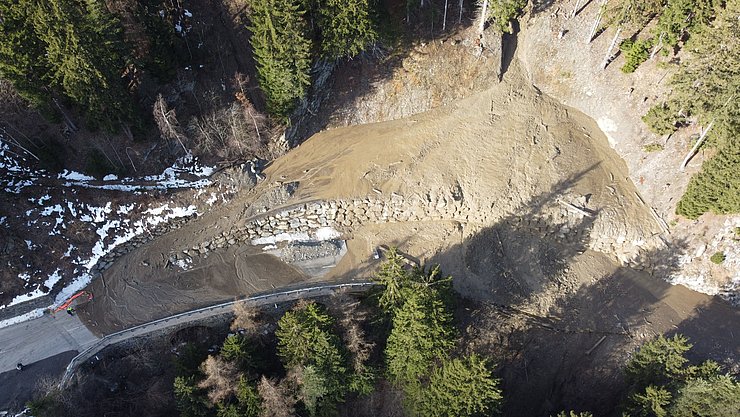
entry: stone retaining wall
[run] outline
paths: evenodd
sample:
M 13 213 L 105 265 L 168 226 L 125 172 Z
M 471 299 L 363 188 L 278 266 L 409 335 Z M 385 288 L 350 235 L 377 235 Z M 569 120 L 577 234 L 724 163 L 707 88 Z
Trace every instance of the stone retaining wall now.
M 293 238 L 309 240 L 323 240 L 321 228 L 332 228 L 345 234 L 358 226 L 369 223 L 415 222 L 424 221 L 454 221 L 481 226 L 492 226 L 502 219 L 490 216 L 481 209 L 471 209 L 464 201 L 442 196 L 424 199 L 416 196 L 409 199 L 395 193 L 387 197 L 381 196 L 358 199 L 314 201 L 282 208 L 250 219 L 242 226 L 224 232 L 213 240 L 203 242 L 185 250 L 185 254 L 204 254 L 210 251 L 239 243 L 262 244 Z M 565 243 L 585 242 L 587 248 L 614 255 L 624 264 L 633 264 L 644 251 L 654 248 L 659 242 L 656 237 L 647 238 L 634 229 L 629 229 L 624 225 L 614 225 L 615 213 L 607 212 L 590 214 L 586 211 L 580 212 L 567 204 L 560 204 L 542 207 L 535 216 L 509 216 L 506 220 L 516 229 Z

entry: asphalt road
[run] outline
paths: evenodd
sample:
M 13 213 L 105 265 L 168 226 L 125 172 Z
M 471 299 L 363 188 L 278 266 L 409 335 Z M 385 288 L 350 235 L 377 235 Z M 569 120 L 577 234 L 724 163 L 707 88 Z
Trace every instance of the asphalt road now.
M 56 382 L 63 374 L 69 362 L 77 353 L 75 350 L 58 354 L 39 361 L 27 366 L 22 371 L 14 370 L 0 373 L 0 416 L 3 410 L 20 410 L 24 408 L 26 403 L 31 400 L 34 392 L 40 384 L 44 384 L 47 381 Z
M 64 375 L 62 382 L 64 384 L 70 380 L 77 366 L 87 360 L 106 347 L 133 338 L 147 335 L 147 334 L 211 317 L 231 312 L 234 304 L 238 302 L 245 302 L 253 306 L 259 306 L 273 304 L 278 304 L 304 298 L 313 298 L 331 295 L 336 291 L 345 289 L 359 291 L 365 290 L 375 285 L 372 281 L 359 281 L 361 282 L 343 283 L 339 284 L 335 283 L 316 284 L 309 287 L 276 290 L 272 292 L 248 297 L 242 300 L 227 302 L 178 314 L 130 328 L 119 332 L 108 335 L 88 346 L 72 359 Z
M 28 400 L 38 381 L 44 375 L 59 377 L 66 364 L 66 369 L 62 377 L 65 382 L 69 381 L 77 366 L 87 360 L 106 347 L 139 336 L 230 312 L 236 300 L 179 314 L 130 328 L 99 339 L 85 327 L 76 316 L 60 313 L 55 316 L 49 315 L 0 329 L 0 412 L 5 409 L 14 408 Z M 257 306 L 282 303 L 304 298 L 312 298 L 330 295 L 339 289 L 362 290 L 372 287 L 372 281 L 337 284 L 333 283 L 318 284 L 308 287 L 289 289 L 281 289 L 268 293 L 249 297 L 241 301 Z M 20 372 L 15 369 L 17 363 L 23 363 L 26 368 Z
M 96 343 L 100 339 L 89 331 L 76 316 L 71 316 L 64 311 L 52 316 L 48 314 L 39 318 L 6 327 L 0 329 L 0 373 L 15 369 L 18 362 L 28 365 L 64 352 L 73 351 L 81 351 Z

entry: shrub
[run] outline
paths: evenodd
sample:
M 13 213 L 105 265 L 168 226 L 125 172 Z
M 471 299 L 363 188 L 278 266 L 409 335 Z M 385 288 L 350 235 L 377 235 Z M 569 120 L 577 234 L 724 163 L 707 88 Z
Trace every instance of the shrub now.
M 718 265 L 724 262 L 726 258 L 725 254 L 722 252 L 716 252 L 710 257 L 710 261 Z
M 643 146 L 643 150 L 648 153 L 653 152 L 660 151 L 664 150 L 664 146 L 658 143 L 650 143 L 652 144 L 645 145 Z
M 686 118 L 679 114 L 680 109 L 673 103 L 662 103 L 664 104 L 653 106 L 642 118 L 643 121 L 653 133 L 660 135 L 670 134 L 676 131 L 678 127 L 686 123 Z
M 631 73 L 635 71 L 637 67 L 648 59 L 649 55 L 649 50 L 652 45 L 652 40 L 640 40 L 634 41 L 627 39 L 620 44 L 620 49 L 625 55 L 626 61 L 621 70 L 625 73 Z

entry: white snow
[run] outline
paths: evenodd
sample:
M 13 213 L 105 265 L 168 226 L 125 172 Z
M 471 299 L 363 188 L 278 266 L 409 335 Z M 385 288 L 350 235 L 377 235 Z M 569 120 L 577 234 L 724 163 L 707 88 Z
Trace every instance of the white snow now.
M 282 233 L 272 236 L 262 237 L 254 239 L 250 242 L 254 245 L 273 245 L 278 242 L 307 241 L 311 240 L 308 234 L 304 232 L 298 233 Z
M 338 238 L 341 236 L 341 233 L 334 229 L 330 227 L 323 227 L 318 229 L 315 233 L 315 239 L 321 241 L 330 240 Z
M 0 321 L 0 328 L 6 327 L 15 324 L 23 322 L 29 320 L 41 317 L 44 313 L 44 308 L 39 308 L 24 314 L 12 317 L 8 319 Z
M 80 266 L 74 270 L 73 280 L 56 295 L 55 304 L 63 301 L 89 284 L 92 278 L 90 271 L 103 256 L 136 236 L 148 233 L 151 228 L 175 218 L 197 214 L 196 206 L 172 207 L 171 203 L 153 207 L 141 212 L 145 208 L 136 203 L 119 205 L 109 202 L 102 206 L 96 206 L 79 202 L 69 197 L 53 197 L 41 190 L 42 197 L 28 199 L 37 209 L 26 210 L 24 222 L 27 226 L 42 229 L 52 235 L 59 235 L 69 245 L 62 255 L 51 255 Z M 0 140 L 0 190 L 10 193 L 20 193 L 25 187 L 37 185 L 37 180 L 43 179 L 53 184 L 55 180 L 62 180 L 57 183 L 65 187 L 79 187 L 140 193 L 147 190 L 165 190 L 173 188 L 203 188 L 211 185 L 212 181 L 207 178 L 216 171 L 216 167 L 204 166 L 189 152 L 160 174 L 139 178 L 119 178 L 113 174 L 107 174 L 101 182 L 90 176 L 74 171 L 65 170 L 60 174 L 50 174 L 46 171 L 30 169 L 31 163 L 23 157 L 22 153 L 16 152 L 5 142 Z M 31 283 L 31 274 L 24 272 L 18 276 L 29 287 L 24 294 L 16 296 L 9 305 L 17 304 L 44 295 L 63 279 L 61 267 L 52 273 L 41 283 Z M 78 221 L 94 226 L 97 240 L 88 254 L 82 253 L 63 235 L 64 229 Z M 37 317 L 41 314 L 32 313 L 1 322 L 3 326 Z M 28 250 L 39 248 L 32 240 L 25 240 Z M 7 225 L 8 216 L 1 216 L 0 225 Z M 212 198 L 214 202 L 222 196 L 214 194 Z M 183 261 L 186 269 L 190 263 Z M 137 214 L 133 220 L 128 217 Z M 43 182 L 42 187 L 49 188 Z
M 7 306 L 11 306 L 38 298 L 46 294 L 42 289 L 38 288 L 28 293 L 22 294 L 15 297 L 11 301 Z
M 95 180 L 95 178 L 75 171 L 64 170 L 63 172 L 58 175 L 58 179 L 63 179 L 77 181 L 88 181 Z
M 184 271 L 191 269 L 192 259 L 190 258 L 186 258 L 188 259 L 179 259 L 174 262 L 174 264 L 181 268 Z

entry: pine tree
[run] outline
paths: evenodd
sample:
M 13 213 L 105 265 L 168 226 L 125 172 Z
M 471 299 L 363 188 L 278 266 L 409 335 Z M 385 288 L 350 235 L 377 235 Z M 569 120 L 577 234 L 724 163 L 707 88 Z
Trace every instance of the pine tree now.
M 428 417 L 461 417 L 477 415 L 489 415 L 498 410 L 503 398 L 499 386 L 499 381 L 493 377 L 485 360 L 473 354 L 462 359 L 453 359 L 443 362 L 442 366 L 434 370 L 430 376 L 428 386 L 419 393 L 414 405 L 414 415 Z
M 268 112 L 279 117 L 287 117 L 296 105 L 296 101 L 304 97 L 310 82 L 311 42 L 307 34 L 307 24 L 303 17 L 305 11 L 300 0 L 253 0 L 251 4 L 250 27 L 252 34 L 250 41 L 257 64 L 258 81 L 267 101 Z
M 641 388 L 654 384 L 662 384 L 681 376 L 684 372 L 684 366 L 688 361 L 683 355 L 692 347 L 684 336 L 678 334 L 671 338 L 666 338 L 661 335 L 656 339 L 644 344 L 635 354 L 627 365 L 625 372 L 632 383 Z
M 343 401 L 347 390 L 347 368 L 345 355 L 341 348 L 340 340 L 333 330 L 334 321 L 317 303 L 309 303 L 288 312 L 279 320 L 276 335 L 278 339 L 278 353 L 286 368 L 298 368 L 305 377 L 308 368 L 308 379 L 303 382 L 313 385 L 302 387 L 306 398 L 309 403 L 305 404 L 314 415 L 322 415 L 331 414 L 338 403 Z
M 692 177 L 686 190 L 676 208 L 676 213 L 691 219 L 696 219 L 704 213 L 711 212 L 718 214 L 740 213 L 740 162 L 740 141 L 737 137 L 724 139 L 727 144 L 721 145 L 716 155 L 703 164 L 701 172 Z
M 685 337 L 677 335 L 672 338 L 659 337 L 655 340 L 645 343 L 627 364 L 626 371 L 630 386 L 626 410 L 628 414 L 634 417 L 688 417 L 692 416 L 709 417 L 718 417 L 735 415 L 740 408 L 740 385 L 732 376 L 722 375 L 718 364 L 712 361 L 706 361 L 698 366 L 689 364 L 685 356 L 691 346 Z
M 369 0 L 316 0 L 317 23 L 321 34 L 321 49 L 324 56 L 328 58 L 353 57 L 357 55 L 370 45 L 376 41 L 378 36 L 371 17 L 371 8 Z
M 179 376 L 175 378 L 173 388 L 177 406 L 180 413 L 181 417 L 203 417 L 211 414 L 207 400 L 202 390 L 198 389 L 193 377 L 181 377 Z
M 670 392 L 663 387 L 658 387 L 650 385 L 645 388 L 644 392 L 633 395 L 632 399 L 636 405 L 634 408 L 636 416 L 643 417 L 667 417 L 667 412 L 666 407 L 670 404 L 672 396 Z
M 675 47 L 684 36 L 692 31 L 694 27 L 707 24 L 713 16 L 714 10 L 716 4 L 716 0 L 669 0 L 665 8 L 661 13 L 656 25 L 652 31 L 654 38 L 660 40 L 668 46 Z
M 692 379 L 679 389 L 676 399 L 670 407 L 668 414 L 673 417 L 715 417 L 736 415 L 740 410 L 740 384 L 734 379 L 727 375 L 719 375 L 713 377 Z
M 11 82 L 19 93 L 34 106 L 40 107 L 48 105 L 49 98 L 48 93 L 44 91 L 44 83 L 41 77 L 48 70 L 43 66 L 45 49 L 35 32 L 31 18 L 34 8 L 31 1 L 25 0 L 23 1 L 14 1 L 0 2 L 0 77 Z
M 738 192 L 740 181 L 737 174 L 740 170 L 740 104 L 738 96 L 740 89 L 740 39 L 737 35 L 740 31 L 740 0 L 730 0 L 718 13 L 714 22 L 697 29 L 684 48 L 691 54 L 685 59 L 671 82 L 673 89 L 670 100 L 697 118 L 705 126 L 712 122 L 714 127 L 708 136 L 708 144 L 717 148 L 717 155 L 703 165 L 701 173 L 692 178 L 686 192 L 677 206 L 677 213 L 693 219 L 708 211 L 723 214 L 740 213 L 740 198 Z
M 625 55 L 625 63 L 621 69 L 625 73 L 631 73 L 635 71 L 637 67 L 648 59 L 649 55 L 649 49 L 652 45 L 652 41 L 648 39 L 646 40 L 641 40 L 633 41 L 628 39 L 621 43 L 620 48 Z
M 454 330 L 451 324 L 452 318 L 448 308 L 436 290 L 430 289 L 426 291 L 409 291 L 403 303 L 394 316 L 392 322 L 392 329 L 388 339 L 385 351 L 388 371 L 392 381 L 400 385 L 415 384 L 421 376 L 426 374 L 435 360 L 444 359 L 453 345 Z
M 397 252 L 397 248 L 391 248 L 385 253 L 387 260 L 382 263 L 378 271 L 374 277 L 374 281 L 382 285 L 383 289 L 379 296 L 378 304 L 381 310 L 392 317 L 395 312 L 403 303 L 403 297 L 402 290 L 410 285 L 411 277 L 410 273 L 403 268 L 405 264 L 403 259 Z
M 9 79 L 24 96 L 37 105 L 48 102 L 50 97 L 56 93 L 80 106 L 93 126 L 101 125 L 112 129 L 120 122 L 132 119 L 132 103 L 121 78 L 124 67 L 127 48 L 123 41 L 120 26 L 100 0 L 20 0 L 14 4 L 0 6 L 3 17 L 0 39 L 4 46 L 0 48 L 0 75 Z M 15 51 L 8 48 L 23 48 Z
M 527 4 L 527 0 L 489 0 L 487 10 L 487 19 L 492 19 L 494 23 L 502 32 L 509 33 L 511 32 L 510 22 L 515 19 L 521 14 L 523 9 Z

